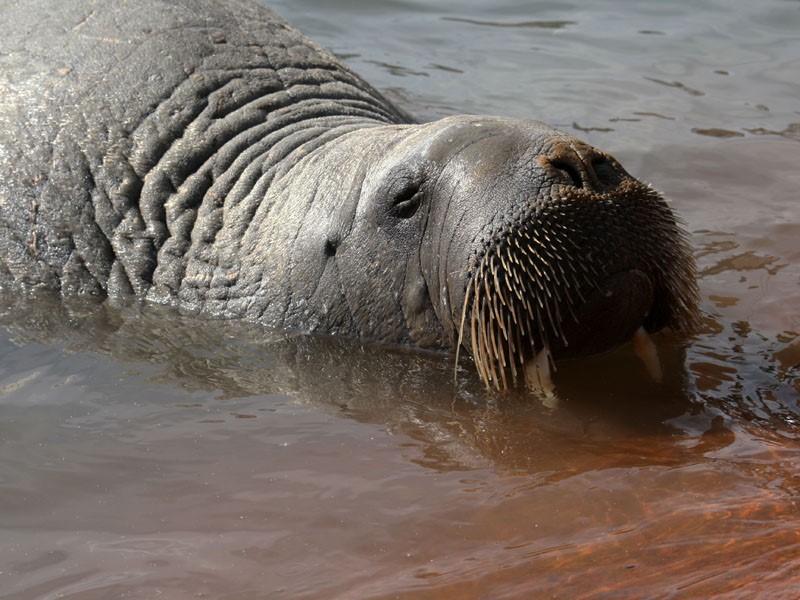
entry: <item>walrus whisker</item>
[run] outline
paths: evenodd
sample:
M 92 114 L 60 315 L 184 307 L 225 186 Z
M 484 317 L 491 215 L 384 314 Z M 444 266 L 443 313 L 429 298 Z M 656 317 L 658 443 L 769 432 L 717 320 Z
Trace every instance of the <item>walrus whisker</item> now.
M 551 301 L 550 303 L 546 297 L 545 299 L 545 308 L 549 321 L 549 325 L 555 329 L 555 333 L 561 340 L 566 345 L 569 343 L 561 328 L 560 319 L 554 318 L 553 312 L 551 310 Z
M 489 348 L 492 352 L 492 356 L 499 357 L 495 332 L 494 307 L 491 299 L 487 299 L 487 304 L 489 304 L 490 312 L 489 310 L 490 318 L 488 329 L 490 343 Z
M 502 254 L 498 252 L 497 256 L 505 272 L 507 273 L 510 269 L 504 258 Z
M 492 359 L 493 355 L 491 346 L 492 342 L 492 333 L 490 312 L 488 309 L 489 298 L 483 297 L 481 305 L 481 331 L 484 354 L 484 359 L 487 365 L 491 369 L 489 373 L 491 378 L 494 382 L 496 387 L 499 387 L 496 370 L 497 368 L 496 362 Z
M 494 281 L 495 287 L 495 291 L 499 297 L 501 302 L 504 306 L 508 304 L 505 297 L 500 284 L 498 277 L 498 271 L 494 265 L 494 255 L 490 259 L 490 263 L 492 266 L 492 273 Z
M 515 333 L 517 341 L 518 353 L 517 357 L 523 371 L 523 376 L 524 376 L 525 350 L 523 343 L 523 337 L 525 324 L 527 320 L 520 322 L 520 326 L 516 328 Z
M 520 285 L 514 288 L 514 292 L 519 302 L 524 302 L 524 297 L 521 290 L 521 283 Z
M 473 307 L 471 313 L 471 333 L 472 337 L 471 341 L 474 359 L 481 379 L 486 382 L 488 381 L 488 370 L 485 363 L 482 345 L 482 336 L 479 335 L 479 326 L 480 322 L 479 315 L 479 306 L 480 300 L 477 294 L 473 299 Z
M 504 310 L 503 312 L 500 307 L 495 306 L 495 322 L 497 326 L 498 333 L 502 335 L 502 339 L 507 341 L 509 338 L 509 332 L 506 326 L 503 317 Z M 498 339 L 500 339 L 500 335 L 498 335 Z M 501 308 L 507 308 L 506 306 Z
M 462 307 L 460 323 L 458 331 L 458 336 L 455 353 L 454 364 L 454 383 L 457 383 L 459 358 L 462 344 L 464 340 L 464 330 L 467 311 L 467 307 L 469 306 L 471 286 L 467 286 L 464 301 Z
M 531 264 L 536 274 L 539 278 L 543 278 L 543 276 L 538 264 L 534 261 L 532 261 Z M 535 253 L 531 247 L 531 251 L 535 256 Z
M 470 319 L 471 341 L 473 357 L 478 371 L 479 377 L 484 381 L 488 381 L 488 375 L 479 338 L 477 329 L 478 321 L 478 311 L 477 307 L 479 303 L 479 293 L 477 285 L 477 280 L 473 278 L 473 284 L 471 287 L 476 291 L 473 295 L 473 305 L 470 314 Z
M 478 282 L 478 276 L 472 278 L 474 292 L 473 297 L 473 303 L 471 311 L 471 341 L 473 352 L 473 356 L 479 369 L 479 373 L 484 381 L 488 381 L 488 374 L 483 357 L 484 353 L 482 349 L 482 336 L 479 336 L 479 326 L 481 322 L 480 313 L 482 303 L 482 299 L 480 295 L 480 288 Z
M 510 244 L 505 247 L 506 256 L 510 264 L 516 265 L 520 265 L 519 258 L 511 252 L 511 246 Z
M 510 312 L 513 318 L 514 326 L 519 325 L 519 320 L 518 320 L 515 307 L 516 303 L 510 305 Z M 517 295 L 517 299 L 521 301 L 521 295 L 518 288 L 514 288 L 515 295 Z
M 516 358 L 518 353 L 516 352 L 514 340 L 512 336 L 509 336 L 508 341 L 508 345 L 509 360 L 511 368 L 512 376 L 512 382 L 515 386 L 517 382 Z M 508 330 L 512 330 L 511 323 L 511 315 L 507 313 L 508 324 Z
M 506 370 L 508 366 L 502 344 L 500 344 L 495 350 L 500 358 L 499 363 L 500 368 L 498 369 L 502 380 L 502 389 L 508 389 L 508 384 L 506 376 Z

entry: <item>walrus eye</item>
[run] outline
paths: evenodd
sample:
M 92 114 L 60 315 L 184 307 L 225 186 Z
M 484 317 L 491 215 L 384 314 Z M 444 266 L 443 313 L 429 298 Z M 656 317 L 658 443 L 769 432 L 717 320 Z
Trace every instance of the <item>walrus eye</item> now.
M 422 202 L 423 196 L 422 192 L 418 186 L 413 185 L 404 189 L 394 200 L 390 209 L 389 213 L 398 218 L 407 219 L 413 216 L 419 208 Z

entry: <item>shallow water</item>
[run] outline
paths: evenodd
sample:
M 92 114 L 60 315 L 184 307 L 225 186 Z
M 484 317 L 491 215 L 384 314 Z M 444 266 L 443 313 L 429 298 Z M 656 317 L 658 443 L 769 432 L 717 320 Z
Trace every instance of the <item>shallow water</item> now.
M 631 172 L 666 192 L 691 229 L 701 272 L 704 329 L 686 343 L 659 336 L 666 383 L 652 383 L 627 347 L 601 357 L 561 364 L 557 374 L 559 401 L 486 394 L 465 361 L 456 377 L 450 357 L 338 341 L 287 336 L 236 324 L 202 322 L 166 310 L 21 303 L 7 296 L 0 308 L 0 598 L 438 598 L 799 597 L 800 593 L 800 212 L 800 2 L 793 0 L 634 3 L 619 2 L 455 2 L 282 0 L 273 5 L 311 37 L 331 48 L 405 109 L 427 120 L 464 111 L 541 118 L 615 154 Z

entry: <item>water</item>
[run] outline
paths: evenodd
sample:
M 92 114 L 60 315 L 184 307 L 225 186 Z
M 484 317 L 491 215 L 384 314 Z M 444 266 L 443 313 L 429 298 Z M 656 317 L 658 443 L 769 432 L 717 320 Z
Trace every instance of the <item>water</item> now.
M 0 598 L 405 598 L 796 597 L 800 596 L 800 405 L 800 103 L 800 2 L 792 0 L 632 3 L 617 0 L 565 3 L 281 0 L 276 9 L 316 40 L 330 47 L 407 111 L 426 119 L 462 112 L 541 118 L 615 154 L 631 172 L 666 192 L 689 225 L 701 272 L 704 330 L 686 343 L 659 337 L 666 383 L 652 383 L 629 349 L 561 365 L 557 374 L 560 401 L 488 395 L 464 363 L 454 384 L 451 358 L 334 340 L 301 338 L 149 308 L 31 304 L 6 296 L 0 306 Z

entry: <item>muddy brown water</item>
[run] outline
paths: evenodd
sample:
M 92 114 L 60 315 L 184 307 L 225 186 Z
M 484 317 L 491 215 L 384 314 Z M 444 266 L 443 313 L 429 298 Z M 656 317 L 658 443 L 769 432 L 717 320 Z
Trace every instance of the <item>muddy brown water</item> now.
M 284 16 L 339 54 L 404 108 L 427 119 L 464 111 L 541 118 L 616 154 L 630 171 L 666 192 L 689 226 L 699 264 L 705 326 L 688 341 L 657 336 L 666 377 L 660 385 L 650 380 L 629 348 L 558 366 L 558 402 L 521 394 L 496 396 L 485 392 L 465 360 L 455 373 L 452 357 L 267 331 L 254 326 L 205 320 L 157 307 L 68 306 L 4 295 L 0 307 L 0 598 L 591 598 L 800 598 L 800 35 L 800 2 L 792 0 L 632 3 L 610 0 L 594 2 L 391 2 L 284 0 L 274 4 Z

